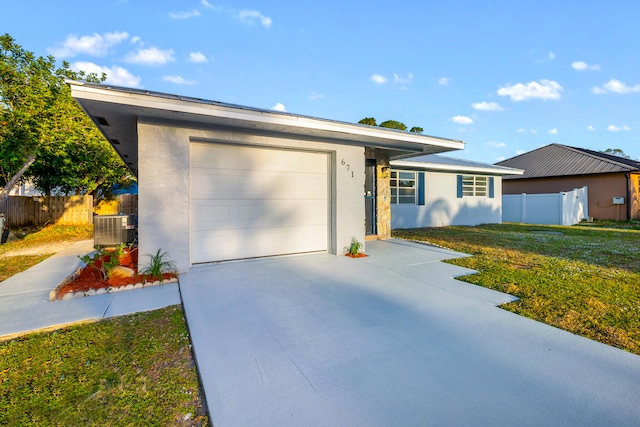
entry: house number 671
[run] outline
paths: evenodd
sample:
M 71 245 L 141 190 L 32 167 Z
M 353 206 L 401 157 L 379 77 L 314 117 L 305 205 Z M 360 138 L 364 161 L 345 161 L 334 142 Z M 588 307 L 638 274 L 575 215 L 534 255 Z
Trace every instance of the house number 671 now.
M 348 172 L 350 171 L 350 164 L 346 163 L 344 159 L 341 160 L 341 165 L 345 167 Z M 352 170 L 351 172 L 351 176 L 353 179 L 354 175 L 354 173 Z

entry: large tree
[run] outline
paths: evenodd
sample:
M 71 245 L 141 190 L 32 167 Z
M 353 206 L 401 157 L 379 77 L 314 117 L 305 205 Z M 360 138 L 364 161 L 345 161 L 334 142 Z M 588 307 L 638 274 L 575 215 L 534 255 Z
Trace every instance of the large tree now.
M 47 194 L 56 189 L 66 194 L 92 194 L 98 197 L 109 194 L 109 188 L 115 183 L 121 183 L 131 178 L 127 168 L 87 116 L 72 98 L 64 79 L 70 79 L 102 82 L 107 77 L 71 71 L 67 62 L 57 68 L 53 56 L 38 57 L 22 48 L 9 34 L 0 35 L 0 134 L 0 200 L 5 198 L 17 182 L 28 178 L 41 190 Z
M 403 123 L 395 120 L 389 120 L 382 122 L 379 126 L 382 127 L 396 129 L 400 130 L 405 131 L 407 130 L 407 126 Z M 365 117 L 357 123 L 362 124 L 373 126 L 378 126 L 377 122 L 375 118 L 371 117 Z M 418 127 L 414 126 L 408 131 L 414 133 L 421 133 L 424 131 L 422 127 Z
M 631 159 L 631 157 L 625 153 L 622 149 L 616 148 L 615 149 L 611 148 L 607 148 L 606 150 L 601 151 L 602 153 L 624 158 L 629 159 Z

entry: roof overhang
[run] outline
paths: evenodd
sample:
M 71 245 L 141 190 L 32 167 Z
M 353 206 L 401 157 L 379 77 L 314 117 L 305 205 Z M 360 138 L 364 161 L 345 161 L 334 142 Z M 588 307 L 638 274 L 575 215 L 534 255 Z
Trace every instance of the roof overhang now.
M 398 159 L 419 155 L 440 153 L 464 148 L 464 141 L 441 138 L 371 126 L 334 121 L 268 110 L 264 110 L 217 102 L 141 90 L 74 81 L 67 81 L 72 95 L 89 116 L 133 172 L 137 176 L 138 152 L 137 123 L 141 120 L 210 129 L 226 128 L 245 132 L 319 140 L 326 142 L 386 149 L 391 159 Z
M 470 165 L 448 164 L 437 163 L 419 162 L 408 160 L 399 160 L 395 161 L 390 161 L 391 167 L 399 169 L 421 170 L 441 172 L 448 172 L 471 173 L 493 175 L 522 175 L 525 171 L 518 169 L 488 165 L 484 166 L 480 165 Z

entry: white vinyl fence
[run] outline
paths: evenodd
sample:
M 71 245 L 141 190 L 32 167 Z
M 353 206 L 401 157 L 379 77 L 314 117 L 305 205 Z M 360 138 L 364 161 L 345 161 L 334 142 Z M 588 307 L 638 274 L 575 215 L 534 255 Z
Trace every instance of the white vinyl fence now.
M 512 222 L 536 224 L 574 225 L 588 217 L 588 188 L 586 186 L 571 191 L 549 194 L 535 194 L 503 195 L 502 218 L 503 222 Z

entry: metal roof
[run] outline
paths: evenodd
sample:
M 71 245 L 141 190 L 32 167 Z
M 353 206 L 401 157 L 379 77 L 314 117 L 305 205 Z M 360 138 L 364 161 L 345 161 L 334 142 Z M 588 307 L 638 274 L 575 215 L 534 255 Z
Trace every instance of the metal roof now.
M 389 162 L 393 168 L 404 169 L 456 172 L 478 173 L 482 174 L 499 175 L 521 175 L 524 171 L 508 167 L 500 166 L 438 155 L 424 155 L 404 160 L 396 160 Z
M 640 162 L 591 150 L 567 146 L 559 144 L 551 144 L 497 163 L 495 165 L 510 167 L 524 170 L 524 175 L 505 177 L 505 179 L 518 179 L 596 174 L 633 172 L 640 171 Z

